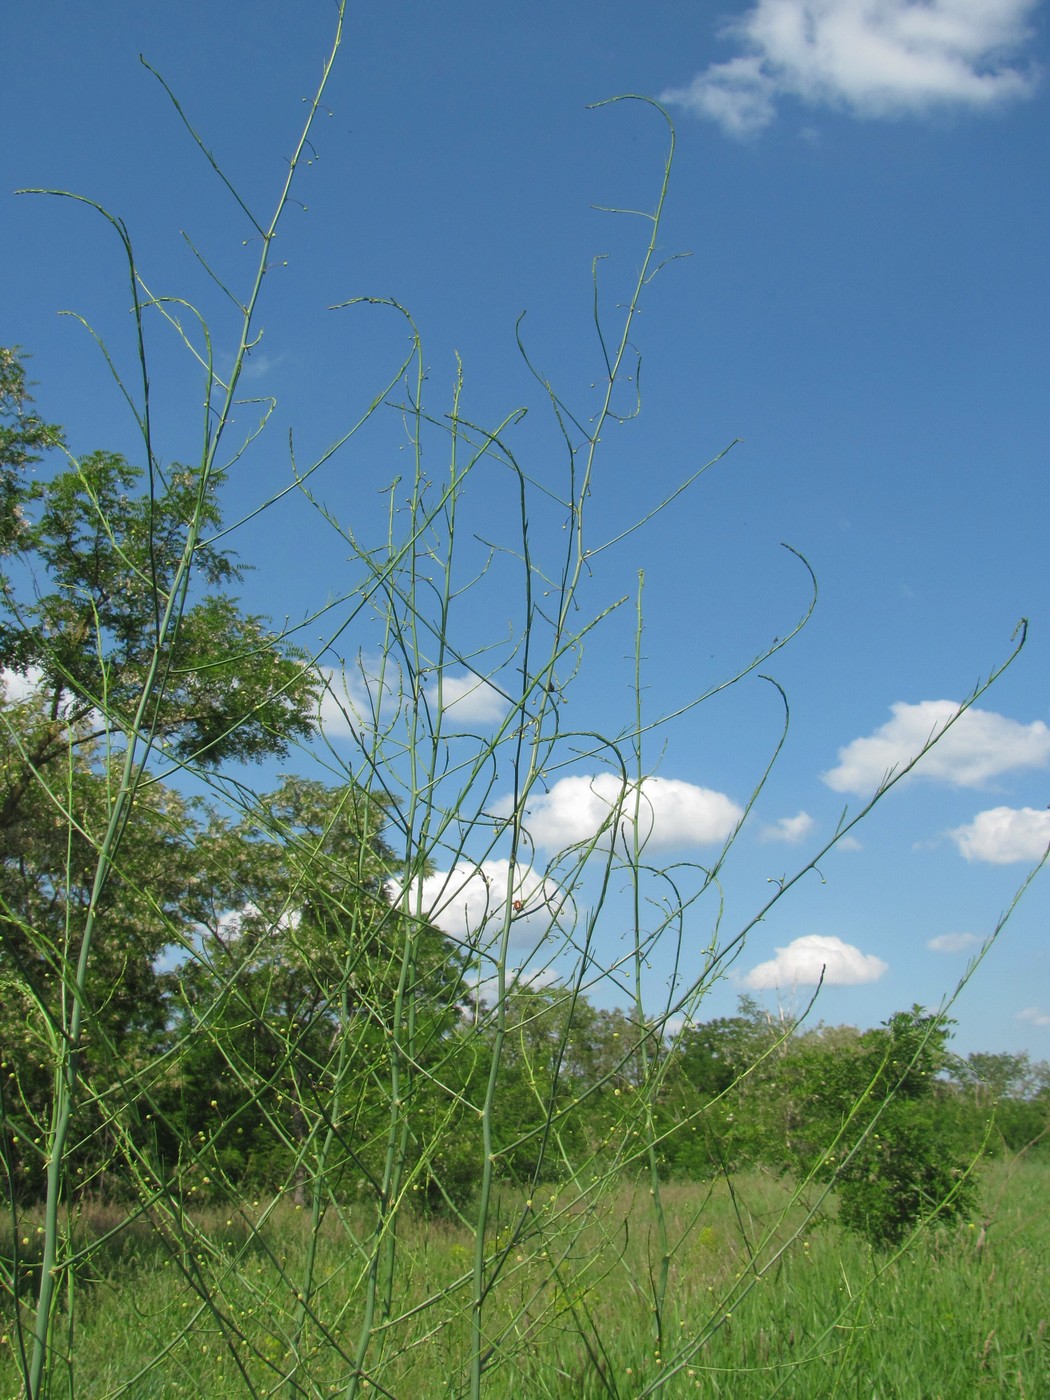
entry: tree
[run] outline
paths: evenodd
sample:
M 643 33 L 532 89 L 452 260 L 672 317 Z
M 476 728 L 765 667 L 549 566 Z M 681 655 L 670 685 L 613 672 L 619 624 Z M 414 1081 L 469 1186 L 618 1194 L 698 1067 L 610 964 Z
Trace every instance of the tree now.
M 166 978 L 179 1055 L 168 1101 L 171 1151 L 206 1134 L 213 1162 L 232 1178 L 245 1175 L 273 1186 L 293 1180 L 297 1198 L 304 1199 L 306 1179 L 326 1174 L 329 1185 L 352 1170 L 358 1178 L 376 1181 L 388 1094 L 378 1091 L 395 1046 L 409 1047 L 412 1066 L 422 1080 L 460 1014 L 462 958 L 456 947 L 432 926 L 411 921 L 391 903 L 389 882 L 398 862 L 383 835 L 385 808 L 353 783 L 334 787 L 288 776 L 276 791 L 260 799 L 233 825 L 214 815 L 197 848 L 205 878 L 198 883 L 195 907 L 200 946 Z M 406 1112 L 418 1089 L 411 1072 L 401 1093 Z M 342 1119 L 340 1104 L 354 1111 Z
M 27 524 L 23 511 L 26 499 L 32 496 L 34 490 L 27 482 L 27 477 L 46 451 L 64 446 L 62 430 L 56 425 L 45 423 L 32 409 L 32 399 L 27 390 L 24 362 L 16 349 L 0 347 L 0 557 L 18 546 Z
M 973 1207 L 976 1185 L 971 1169 L 974 1153 L 967 1125 L 955 1114 L 951 1095 L 940 1076 L 949 1060 L 950 1021 L 914 1005 L 909 1011 L 895 1013 L 880 1028 L 860 1034 L 851 1053 L 805 1046 L 791 1057 L 795 1090 L 808 1106 L 807 1125 L 788 1146 L 788 1159 L 798 1173 L 835 1181 L 841 1223 L 879 1247 L 897 1247 L 919 1224 L 956 1220 Z
M 244 613 L 224 589 L 243 575 L 233 556 L 210 539 L 222 526 L 215 495 L 222 474 L 203 478 L 200 468 L 151 466 L 148 475 L 117 454 L 97 451 L 40 482 L 31 475 L 43 452 L 65 446 L 60 428 L 43 423 L 32 410 L 23 364 L 14 351 L 0 350 L 0 559 L 0 667 L 33 681 L 43 700 L 39 728 L 26 738 L 25 764 L 17 781 L 8 785 L 0 811 L 0 828 L 10 822 L 36 771 L 61 757 L 70 733 L 78 744 L 133 731 L 180 761 L 214 767 L 227 760 L 251 760 L 285 752 L 290 741 L 314 732 L 319 682 L 303 654 L 287 646 L 262 617 Z
M 1032 1062 L 1028 1054 L 973 1052 L 964 1060 L 956 1060 L 952 1067 L 952 1077 L 962 1098 L 969 1104 L 977 1119 L 976 1127 L 979 1131 L 990 1122 L 994 1128 L 990 1146 L 1016 1153 L 1037 1145 L 1045 1151 L 1050 1129 L 1050 1066 L 1045 1062 Z
M 314 729 L 317 676 L 262 618 L 244 613 L 225 589 L 241 576 L 234 558 L 211 539 L 222 525 L 214 494 L 222 475 L 178 466 L 144 472 L 114 453 L 98 452 L 78 460 L 67 452 L 62 430 L 36 414 L 19 352 L 0 349 L 0 673 L 6 692 L 0 708 L 0 977 L 5 1001 L 4 1043 L 12 1059 L 3 1109 L 12 1183 L 37 1181 L 31 1148 L 39 1145 L 38 1163 L 63 1156 L 47 1145 L 65 1141 L 76 1084 L 103 1119 L 116 1108 L 100 1106 L 154 1054 L 168 1014 L 155 964 L 165 947 L 186 938 L 195 881 L 196 820 L 191 804 L 154 780 L 145 764 L 151 750 L 183 765 L 206 767 L 279 753 Z M 35 474 L 48 453 L 65 452 L 67 465 L 44 479 Z M 77 1125 L 82 1143 L 92 1134 L 87 1119 Z
M 779 1148 L 788 1132 L 791 1107 L 782 1073 L 791 1027 L 773 1021 L 752 997 L 741 996 L 736 1015 L 685 1025 L 673 1043 L 671 1068 L 661 1100 L 661 1116 L 667 1136 L 662 1149 L 669 1170 L 694 1178 L 702 1178 L 779 1155 Z
M 57 747 L 48 769 L 22 791 L 10 814 L 0 847 L 0 1036 L 4 1049 L 3 1100 L 5 1160 L 10 1183 L 20 1196 L 36 1194 L 41 1187 L 55 1086 L 53 1066 L 62 1062 L 71 1006 L 79 998 L 89 1026 L 80 1048 L 79 1075 L 89 1109 L 70 1163 L 81 1185 L 98 1188 L 115 1151 L 115 1138 L 99 1124 L 120 1117 L 125 1087 L 163 1050 L 167 1012 L 155 965 L 166 946 L 189 935 L 188 896 L 198 876 L 193 847 L 197 823 L 193 806 L 159 783 L 142 786 L 108 878 L 100 890 L 96 886 L 99 847 L 111 815 L 113 780 L 99 743 L 83 731 L 68 725 L 62 764 Z M 38 694 L 20 700 L 0 699 L 0 791 L 5 797 L 24 771 L 26 738 L 51 724 Z M 85 977 L 76 985 L 87 910 L 92 903 L 100 930 Z

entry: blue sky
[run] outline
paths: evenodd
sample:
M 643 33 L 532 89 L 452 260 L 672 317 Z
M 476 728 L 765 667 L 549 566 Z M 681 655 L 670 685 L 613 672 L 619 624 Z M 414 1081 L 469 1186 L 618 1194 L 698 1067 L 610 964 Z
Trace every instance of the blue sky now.
M 632 594 L 645 569 L 645 702 L 652 714 L 681 707 L 787 633 L 808 604 L 806 572 L 781 542 L 803 553 L 819 579 L 819 604 L 806 630 L 762 667 L 789 695 L 792 722 L 784 752 L 726 864 L 724 931 L 748 921 L 774 886 L 829 840 L 844 805 L 856 811 L 890 765 L 903 762 L 1008 652 L 1019 617 L 1032 620 L 1024 654 L 907 781 L 760 924 L 700 1014 L 725 1014 L 746 989 L 770 1004 L 802 1005 L 817 967 L 828 969 L 815 1016 L 869 1025 L 914 1002 L 940 1004 L 1050 838 L 1050 591 L 1046 567 L 1050 186 L 1048 6 L 1023 0 L 760 0 L 719 11 L 688 3 L 424 4 L 354 5 L 294 208 L 280 236 L 247 387 L 280 400 L 270 430 L 230 480 L 231 518 L 288 484 L 288 430 L 301 462 L 319 455 L 369 402 L 406 339 L 395 316 L 327 309 L 358 294 L 397 298 L 422 332 L 433 410 L 447 412 L 458 351 L 468 417 L 491 426 L 521 403 L 533 406 L 515 444 L 537 477 L 556 470 L 557 442 L 514 342 L 517 316 L 537 365 L 585 415 L 603 374 L 591 320 L 591 260 L 600 253 L 604 313 L 627 295 L 645 246 L 645 225 L 594 205 L 652 209 L 660 186 L 667 127 L 643 104 L 587 105 L 625 92 L 663 99 L 679 138 L 659 252 L 687 254 L 653 280 L 632 337 L 643 353 L 641 415 L 605 441 L 591 508 L 592 540 L 610 538 L 737 438 L 732 451 L 654 523 L 596 560 L 586 605 Z M 270 207 L 330 37 L 335 6 L 318 0 L 149 6 L 103 0 L 89 7 L 15 7 L 0 22 L 8 64 L 3 91 L 3 340 L 30 351 L 40 410 L 67 425 L 72 448 L 136 451 L 133 425 L 88 335 L 60 309 L 82 312 L 128 368 L 132 346 L 126 282 L 114 233 L 82 206 L 12 195 L 17 187 L 60 187 L 90 196 L 126 220 L 150 288 L 201 304 L 221 346 L 233 322 L 180 232 L 241 285 L 255 255 L 243 217 L 185 133 L 140 52 L 161 72 L 248 202 Z M 774 690 L 753 676 L 675 723 L 648 749 L 654 849 L 666 860 L 710 860 L 762 771 L 780 731 Z M 1050 1057 L 1050 962 L 1046 879 L 1035 883 L 956 1006 L 958 1049 L 1025 1049 Z M 295 502 L 240 532 L 250 606 L 296 622 L 343 585 L 346 552 Z M 574 726 L 616 732 L 631 722 L 632 604 L 592 637 L 564 712 Z M 318 478 L 319 494 L 368 538 L 383 528 L 381 488 L 403 464 L 397 418 L 389 414 Z M 158 326 L 153 373 L 164 456 L 192 461 L 198 447 L 200 390 L 186 356 Z M 605 778 L 584 760 L 557 773 L 529 815 L 540 854 L 592 830 Z M 506 610 L 499 570 L 461 616 L 474 644 L 501 638 Z M 510 517 L 508 493 L 482 476 L 466 519 L 496 536 Z M 695 963 L 710 937 L 711 908 L 703 902 L 686 918 L 683 955 Z M 478 689 L 458 709 L 480 727 L 498 722 L 499 704 Z M 365 625 L 344 634 L 329 663 L 375 647 Z M 669 952 L 653 953 L 653 997 L 669 976 Z M 536 532 L 554 519 L 537 503 Z

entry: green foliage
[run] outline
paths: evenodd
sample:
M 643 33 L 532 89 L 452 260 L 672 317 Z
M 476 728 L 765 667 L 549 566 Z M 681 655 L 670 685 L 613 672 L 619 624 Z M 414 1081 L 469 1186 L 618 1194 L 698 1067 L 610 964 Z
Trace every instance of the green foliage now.
M 1050 1391 L 1050 1355 L 1046 1343 L 1046 1299 L 1050 1292 L 1050 1217 L 1044 1208 L 1050 1173 L 1045 1163 L 991 1168 L 977 1218 L 918 1242 L 904 1256 L 874 1260 L 863 1241 L 843 1231 L 806 1228 L 806 1211 L 783 1183 L 762 1172 L 740 1173 L 731 1184 L 671 1186 L 665 1204 L 675 1248 L 675 1311 L 662 1346 L 654 1340 L 643 1281 L 659 1262 L 646 1229 L 606 1230 L 598 1212 L 579 1220 L 575 1249 L 567 1260 L 558 1252 L 558 1212 L 566 1191 L 536 1193 L 529 1232 L 514 1238 L 517 1199 L 504 1190 L 490 1247 L 496 1255 L 512 1240 L 513 1249 L 489 1296 L 493 1332 L 529 1328 L 530 1345 L 516 1354 L 505 1343 L 485 1377 L 488 1400 L 554 1395 L 565 1400 L 634 1399 L 664 1382 L 664 1395 L 766 1400 L 777 1393 L 799 1400 L 826 1400 L 830 1396 L 1041 1397 Z M 364 1309 L 358 1275 L 347 1266 L 345 1237 L 325 1221 L 317 1250 L 326 1286 L 312 1298 L 310 1327 L 297 1337 L 283 1320 L 279 1301 L 299 1278 L 310 1246 L 311 1220 L 287 1202 L 266 1211 L 248 1198 L 236 1209 L 200 1209 L 196 1274 L 142 1218 L 111 1235 L 116 1213 L 86 1208 L 76 1227 L 79 1247 L 97 1244 L 86 1270 L 77 1340 L 79 1395 L 108 1396 L 149 1367 L 140 1392 L 215 1400 L 274 1389 L 293 1367 L 321 1392 L 346 1380 L 345 1339 Z M 467 1383 L 466 1273 L 475 1241 L 468 1225 L 413 1214 L 401 1221 L 400 1346 L 390 1352 L 376 1378 L 391 1395 L 428 1397 L 462 1393 Z M 608 1204 L 608 1220 L 644 1220 L 648 1190 L 622 1186 Z M 19 1393 L 17 1358 L 11 1345 L 0 1345 L 0 1395 Z M 200 1308 L 200 1288 L 226 1277 L 227 1313 Z M 39 1261 L 35 1216 L 23 1217 L 23 1267 Z M 10 1232 L 0 1234 L 0 1261 L 13 1254 Z M 757 1281 L 753 1270 L 775 1255 L 778 1262 Z M 994 1217 L 983 1241 L 976 1220 Z M 345 1208 L 346 1219 L 361 1219 L 358 1206 Z M 162 1338 L 170 1349 L 155 1358 Z
M 954 1220 L 972 1208 L 974 1187 L 971 1167 L 982 1146 L 969 1125 L 961 1124 L 954 1097 L 939 1078 L 949 1061 L 950 1022 L 917 1006 L 895 1014 L 880 1028 L 857 1036 L 852 1045 L 829 1047 L 819 1038 L 804 1037 L 792 1055 L 788 1079 L 793 1121 L 785 1160 L 799 1173 L 835 1182 L 840 1204 L 840 1221 L 878 1247 L 895 1247 L 924 1222 Z
M 42 1187 L 55 1090 L 53 1065 L 60 1059 L 70 1007 L 77 1001 L 90 1013 L 92 1028 L 78 1061 L 88 1113 L 78 1145 L 69 1155 L 70 1174 L 84 1186 L 98 1187 L 115 1151 L 113 1135 L 99 1127 L 120 1110 L 125 1083 L 151 1061 L 163 1044 L 167 1013 L 155 963 L 172 939 L 189 934 L 188 896 L 198 876 L 194 852 L 195 819 L 192 806 L 161 785 L 144 786 L 118 856 L 101 887 L 97 879 L 98 851 L 112 813 L 115 780 L 100 743 L 44 713 L 39 695 L 0 703 L 0 758 L 5 798 L 15 797 L 0 833 L 0 1030 L 7 1066 L 3 1079 L 4 1155 L 10 1185 L 20 1198 L 33 1197 Z M 49 782 L 24 783 L 26 748 L 52 730 Z M 89 908 L 102 929 L 84 978 L 75 984 Z
M 180 1143 L 206 1141 L 207 1153 L 196 1152 L 198 1176 L 207 1166 L 234 1196 L 245 1184 L 275 1188 L 294 1180 L 297 1197 L 303 1200 L 310 1159 L 329 1138 L 324 1166 L 331 1181 L 378 1181 L 387 1119 L 375 1076 L 388 1058 L 387 1046 L 398 1008 L 411 1007 L 417 1072 L 444 1053 L 442 1039 L 456 1024 L 463 958 L 432 926 L 405 920 L 390 900 L 388 884 L 397 862 L 383 835 L 385 807 L 353 784 L 337 788 L 289 776 L 274 793 L 258 798 L 235 824 L 214 817 L 196 846 L 205 875 L 196 886 L 194 907 L 199 935 L 191 954 L 164 978 L 171 1012 L 172 1077 L 162 1101 L 170 1172 Z M 407 1102 L 414 1102 L 411 1073 L 402 1089 Z M 336 1110 L 340 1098 L 346 1103 L 345 1119 Z
M 835 1186 L 840 1223 L 880 1248 L 896 1247 L 923 1223 L 956 1221 L 972 1209 L 977 1177 L 974 1165 L 987 1149 L 988 1107 L 970 1099 L 944 1073 L 957 1064 L 947 1049 L 951 1023 L 918 1007 L 894 1015 L 880 1028 L 862 1033 L 850 1027 L 823 1027 L 810 1031 L 771 1022 L 746 998 L 738 1016 L 686 1028 L 675 1043 L 673 1075 L 663 1102 L 666 1133 L 662 1158 L 673 1173 L 700 1180 L 756 1163 Z M 1000 1105 L 1006 1122 L 1027 1106 L 1008 1098 Z
M 660 1100 L 660 1115 L 663 1132 L 661 1154 L 665 1167 L 676 1175 L 705 1179 L 779 1157 L 785 1130 L 781 1109 L 785 1087 L 779 1075 L 789 1028 L 774 1023 L 751 997 L 741 997 L 737 1016 L 686 1025 L 676 1038 L 672 1049 L 670 1068 Z
M 312 732 L 317 682 L 298 657 L 220 589 L 239 574 L 230 556 L 202 539 L 221 524 L 218 509 L 198 470 L 144 473 L 113 453 L 95 453 L 42 480 L 34 473 L 46 451 L 64 446 L 62 432 L 33 413 L 20 357 L 7 349 L 0 354 L 0 541 L 5 571 L 0 577 L 0 659 L 6 686 L 0 717 L 0 979 L 6 992 L 0 1018 L 9 1065 L 4 1088 L 4 1159 L 11 1189 L 19 1195 L 41 1188 L 62 1080 L 78 1077 L 84 1102 L 80 1139 L 67 1164 L 74 1180 L 98 1186 L 120 1154 L 120 1133 L 103 1127 L 126 1107 L 124 1086 L 162 1050 L 169 1013 L 156 965 L 166 946 L 189 939 L 200 881 L 197 818 L 191 803 L 126 765 L 126 741 L 135 735 L 174 757 L 204 765 L 283 752 L 293 738 Z M 188 556 L 208 593 L 191 602 L 184 565 Z M 71 1025 L 87 1017 L 92 1029 L 66 1061 Z
M 890 1100 L 872 1122 L 867 1136 L 852 1149 L 835 1173 L 840 1222 L 879 1248 L 897 1248 L 922 1224 L 968 1218 L 975 1206 L 976 1186 L 968 1144 L 961 1142 L 934 1103 L 921 1100 Z
M 24 359 L 16 348 L 0 348 L 0 558 L 18 547 L 28 527 L 25 512 L 26 503 L 34 498 L 36 489 L 29 479 L 33 468 L 50 449 L 63 447 L 64 440 L 61 428 L 44 422 L 33 410 L 25 373 Z
M 209 766 L 285 753 L 291 741 L 311 735 L 317 722 L 318 682 L 304 655 L 283 643 L 260 617 L 247 614 L 221 588 L 242 576 L 231 554 L 207 539 L 222 524 L 215 493 L 222 477 L 185 466 L 146 474 L 117 454 L 96 451 L 42 482 L 25 474 L 36 453 L 62 443 L 61 431 L 44 425 L 30 412 L 22 365 L 13 351 L 3 351 L 0 407 L 4 415 L 0 539 L 10 567 L 0 578 L 0 668 L 33 679 L 54 720 L 61 717 L 80 742 L 134 729 L 180 761 Z M 26 740 L 28 766 L 39 769 L 60 756 L 66 730 L 52 724 Z M 147 679 L 158 676 L 142 715 L 138 708 Z M 210 591 L 194 600 L 188 587 L 192 576 Z M 10 817 L 12 794 L 8 791 L 0 822 Z
M 987 1123 L 990 1130 L 988 1152 L 1050 1152 L 1050 1065 L 1046 1061 L 1032 1062 L 1028 1054 L 973 1052 L 964 1061 L 954 1060 L 949 1070 L 960 1100 L 967 1105 L 970 1115 Z

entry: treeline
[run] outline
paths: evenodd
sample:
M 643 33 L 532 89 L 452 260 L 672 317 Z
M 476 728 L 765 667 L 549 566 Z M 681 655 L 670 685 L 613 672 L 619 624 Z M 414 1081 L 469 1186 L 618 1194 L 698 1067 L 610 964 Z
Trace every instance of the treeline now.
M 429 1208 L 455 1210 L 472 1200 L 486 1154 L 518 1185 L 650 1166 L 652 1151 L 663 1176 L 704 1180 L 756 1164 L 838 1185 L 843 1219 L 863 1225 L 879 1203 L 903 1229 L 926 1211 L 968 1207 L 967 1172 L 980 1155 L 1045 1145 L 1050 1113 L 1050 1067 L 1020 1054 L 951 1055 L 948 1023 L 915 1007 L 874 1030 L 781 1024 L 745 998 L 736 1016 L 686 1026 L 671 1038 L 564 987 L 518 987 L 493 1007 L 477 991 L 459 947 L 426 924 L 410 928 L 385 895 L 381 827 L 357 792 L 289 779 L 244 822 L 199 824 L 157 783 L 106 900 L 107 952 L 90 984 L 91 1021 L 79 1069 L 85 1107 L 68 1166 L 84 1192 L 106 1197 L 170 1188 L 201 1202 L 278 1191 L 304 1199 L 317 1179 L 346 1200 L 382 1192 L 392 1121 L 409 1142 L 409 1170 L 399 1186 Z M 3 1163 L 12 1191 L 27 1204 L 43 1191 L 53 1089 L 55 1007 L 76 954 L 76 890 L 67 864 L 61 900 L 53 876 L 21 859 L 18 920 L 10 862 L 5 861 Z M 391 1120 L 388 1047 L 399 1012 L 411 1025 L 412 1062 Z M 478 1108 L 499 1047 L 499 1090 L 491 1140 L 483 1142 Z M 84 770 L 77 788 L 89 846 L 92 791 L 107 775 Z M 183 921 L 183 957 L 171 964 L 177 917 Z M 416 943 L 412 980 L 403 977 L 406 940 Z

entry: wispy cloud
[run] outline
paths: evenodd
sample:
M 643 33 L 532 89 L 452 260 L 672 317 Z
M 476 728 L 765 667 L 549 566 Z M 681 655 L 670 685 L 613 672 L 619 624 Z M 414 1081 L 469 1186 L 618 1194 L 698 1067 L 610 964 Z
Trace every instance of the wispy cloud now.
M 781 989 L 803 985 L 815 986 L 823 980 L 824 985 L 855 985 L 873 982 L 883 977 L 889 966 L 875 955 L 867 954 L 837 937 L 816 935 L 798 937 L 785 947 L 777 948 L 775 958 L 757 965 L 744 978 L 745 985 L 753 990 Z
M 999 864 L 1040 860 L 1050 844 L 1050 810 L 1026 807 L 1018 809 L 1003 806 L 979 812 L 972 822 L 952 830 L 949 834 L 962 855 L 968 860 Z
M 780 842 L 788 844 L 800 844 L 811 832 L 815 826 L 815 820 L 805 811 L 800 811 L 796 816 L 779 818 L 776 823 L 764 826 L 760 833 L 760 839 L 766 842 Z
M 980 787 L 1008 772 L 1043 767 L 1050 761 L 1050 728 L 1040 720 L 1026 725 L 991 711 L 972 708 L 964 712 L 915 768 L 915 776 L 968 788 Z M 835 791 L 866 796 L 876 789 L 891 770 L 898 770 L 913 759 L 932 737 L 943 732 L 960 708 L 950 699 L 912 703 L 899 702 L 890 706 L 893 718 L 869 736 L 856 739 L 838 751 L 839 765 L 822 775 L 824 782 Z
M 888 118 L 947 108 L 987 109 L 1030 94 L 1037 83 L 1033 67 L 1020 58 L 1033 33 L 1029 21 L 1040 0 L 758 0 L 757 4 L 722 30 L 740 51 L 726 62 L 712 64 L 684 87 L 668 89 L 660 99 L 717 122 L 730 135 L 747 138 L 773 122 L 779 98 L 795 97 L 809 106 L 841 107 L 860 117 Z
M 1050 1026 L 1050 1013 L 1038 1007 L 1030 1006 L 1017 1013 L 1016 1020 L 1027 1022 L 1035 1026 L 1042 1028 Z
M 744 814 L 742 809 L 725 794 L 676 779 L 649 777 L 642 780 L 640 787 L 622 782 L 611 773 L 565 777 L 556 783 L 547 793 L 534 795 L 525 814 L 525 826 L 535 845 L 552 851 L 592 840 L 602 832 L 613 834 L 633 818 L 637 806 L 641 838 L 652 847 L 664 848 L 715 844 L 726 840 Z
M 977 934 L 967 932 L 941 934 L 929 939 L 926 946 L 932 951 L 943 954 L 956 954 L 968 952 L 980 946 L 982 940 Z
M 284 352 L 273 355 L 257 349 L 246 357 L 243 363 L 241 375 L 241 382 L 258 382 L 272 375 L 289 358 Z

